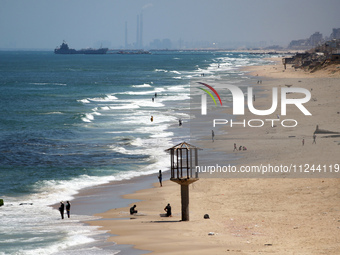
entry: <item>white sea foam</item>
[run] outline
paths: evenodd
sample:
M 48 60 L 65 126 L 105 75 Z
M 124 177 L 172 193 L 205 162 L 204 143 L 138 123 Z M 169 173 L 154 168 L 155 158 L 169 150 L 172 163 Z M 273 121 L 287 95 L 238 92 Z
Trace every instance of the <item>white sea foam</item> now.
M 100 108 L 102 109 L 100 110 L 108 111 L 106 110 L 110 110 L 110 106 L 104 106 Z
M 134 95 L 154 95 L 155 93 L 159 93 L 165 90 L 163 89 L 165 88 L 155 88 L 154 90 L 144 91 L 129 91 L 121 93 L 121 94 Z
M 189 100 L 190 98 L 191 97 L 187 94 L 180 94 L 178 95 L 168 96 L 161 99 L 163 101 L 180 101 Z
M 140 88 L 149 87 L 153 87 L 149 84 L 143 84 L 141 85 L 132 85 L 132 87 Z
M 117 97 L 113 95 L 107 95 L 104 97 L 91 98 L 87 99 L 90 101 L 99 102 L 111 102 L 117 100 Z
M 138 138 L 134 139 L 131 143 L 131 145 L 139 147 L 143 145 L 143 140 L 141 138 Z
M 168 72 L 168 70 L 162 69 L 155 69 L 156 72 Z
M 78 102 L 85 103 L 85 104 L 90 103 L 89 99 L 80 99 L 82 100 L 77 100 Z
M 112 110 L 125 109 L 136 109 L 140 108 L 140 106 L 136 104 L 132 103 L 130 104 L 123 104 L 115 106 L 109 106 L 108 108 Z
M 181 73 L 175 70 L 169 72 L 172 72 L 170 73 L 180 74 L 181 74 Z

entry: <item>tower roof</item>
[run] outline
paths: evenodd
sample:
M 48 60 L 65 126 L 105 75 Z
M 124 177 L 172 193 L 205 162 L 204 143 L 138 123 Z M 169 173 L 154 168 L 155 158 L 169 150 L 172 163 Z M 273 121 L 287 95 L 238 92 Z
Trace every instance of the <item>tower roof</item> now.
M 186 142 L 181 142 L 183 143 L 180 143 L 164 151 L 169 151 L 173 149 L 173 150 L 182 149 L 188 149 L 186 150 L 197 149 L 202 150 L 202 149 L 192 145 Z

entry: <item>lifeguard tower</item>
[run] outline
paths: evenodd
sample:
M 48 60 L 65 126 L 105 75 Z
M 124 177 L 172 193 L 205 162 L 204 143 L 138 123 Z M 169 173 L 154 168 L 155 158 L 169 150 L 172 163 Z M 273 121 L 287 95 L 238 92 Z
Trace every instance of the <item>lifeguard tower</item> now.
M 170 152 L 171 168 L 171 176 L 170 180 L 177 183 L 181 185 L 181 194 L 182 216 L 182 221 L 189 221 L 189 185 L 194 182 L 199 180 L 198 176 L 198 172 L 196 172 L 196 167 L 198 164 L 198 150 L 202 150 L 200 148 L 196 147 L 185 142 L 181 142 L 183 143 L 178 144 L 173 147 L 166 150 Z

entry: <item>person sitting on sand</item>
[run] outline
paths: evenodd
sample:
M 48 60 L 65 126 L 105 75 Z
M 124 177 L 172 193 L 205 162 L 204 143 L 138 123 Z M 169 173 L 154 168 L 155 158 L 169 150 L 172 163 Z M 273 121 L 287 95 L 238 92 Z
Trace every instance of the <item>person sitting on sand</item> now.
M 137 213 L 139 212 L 135 209 L 136 207 L 136 205 L 134 205 L 134 206 L 130 208 L 130 215 L 132 215 Z
M 166 212 L 166 216 L 168 217 L 172 217 L 171 208 L 170 204 L 168 202 L 168 204 L 164 209 Z

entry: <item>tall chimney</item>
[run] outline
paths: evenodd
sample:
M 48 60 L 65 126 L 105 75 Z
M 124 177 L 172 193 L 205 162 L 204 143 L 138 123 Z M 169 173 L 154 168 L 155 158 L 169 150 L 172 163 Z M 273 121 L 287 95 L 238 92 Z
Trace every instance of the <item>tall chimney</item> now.
M 125 49 L 129 48 L 128 47 L 128 40 L 127 37 L 128 39 L 128 34 L 127 21 L 125 23 Z
M 140 26 L 139 21 L 139 15 L 137 15 L 137 27 L 136 42 L 136 49 L 138 49 L 140 45 L 139 38 L 140 40 L 140 34 L 139 36 L 140 31 L 139 30 Z
M 140 32 L 139 46 L 142 50 L 143 46 L 143 13 L 141 13 L 140 18 L 140 29 L 139 33 Z

